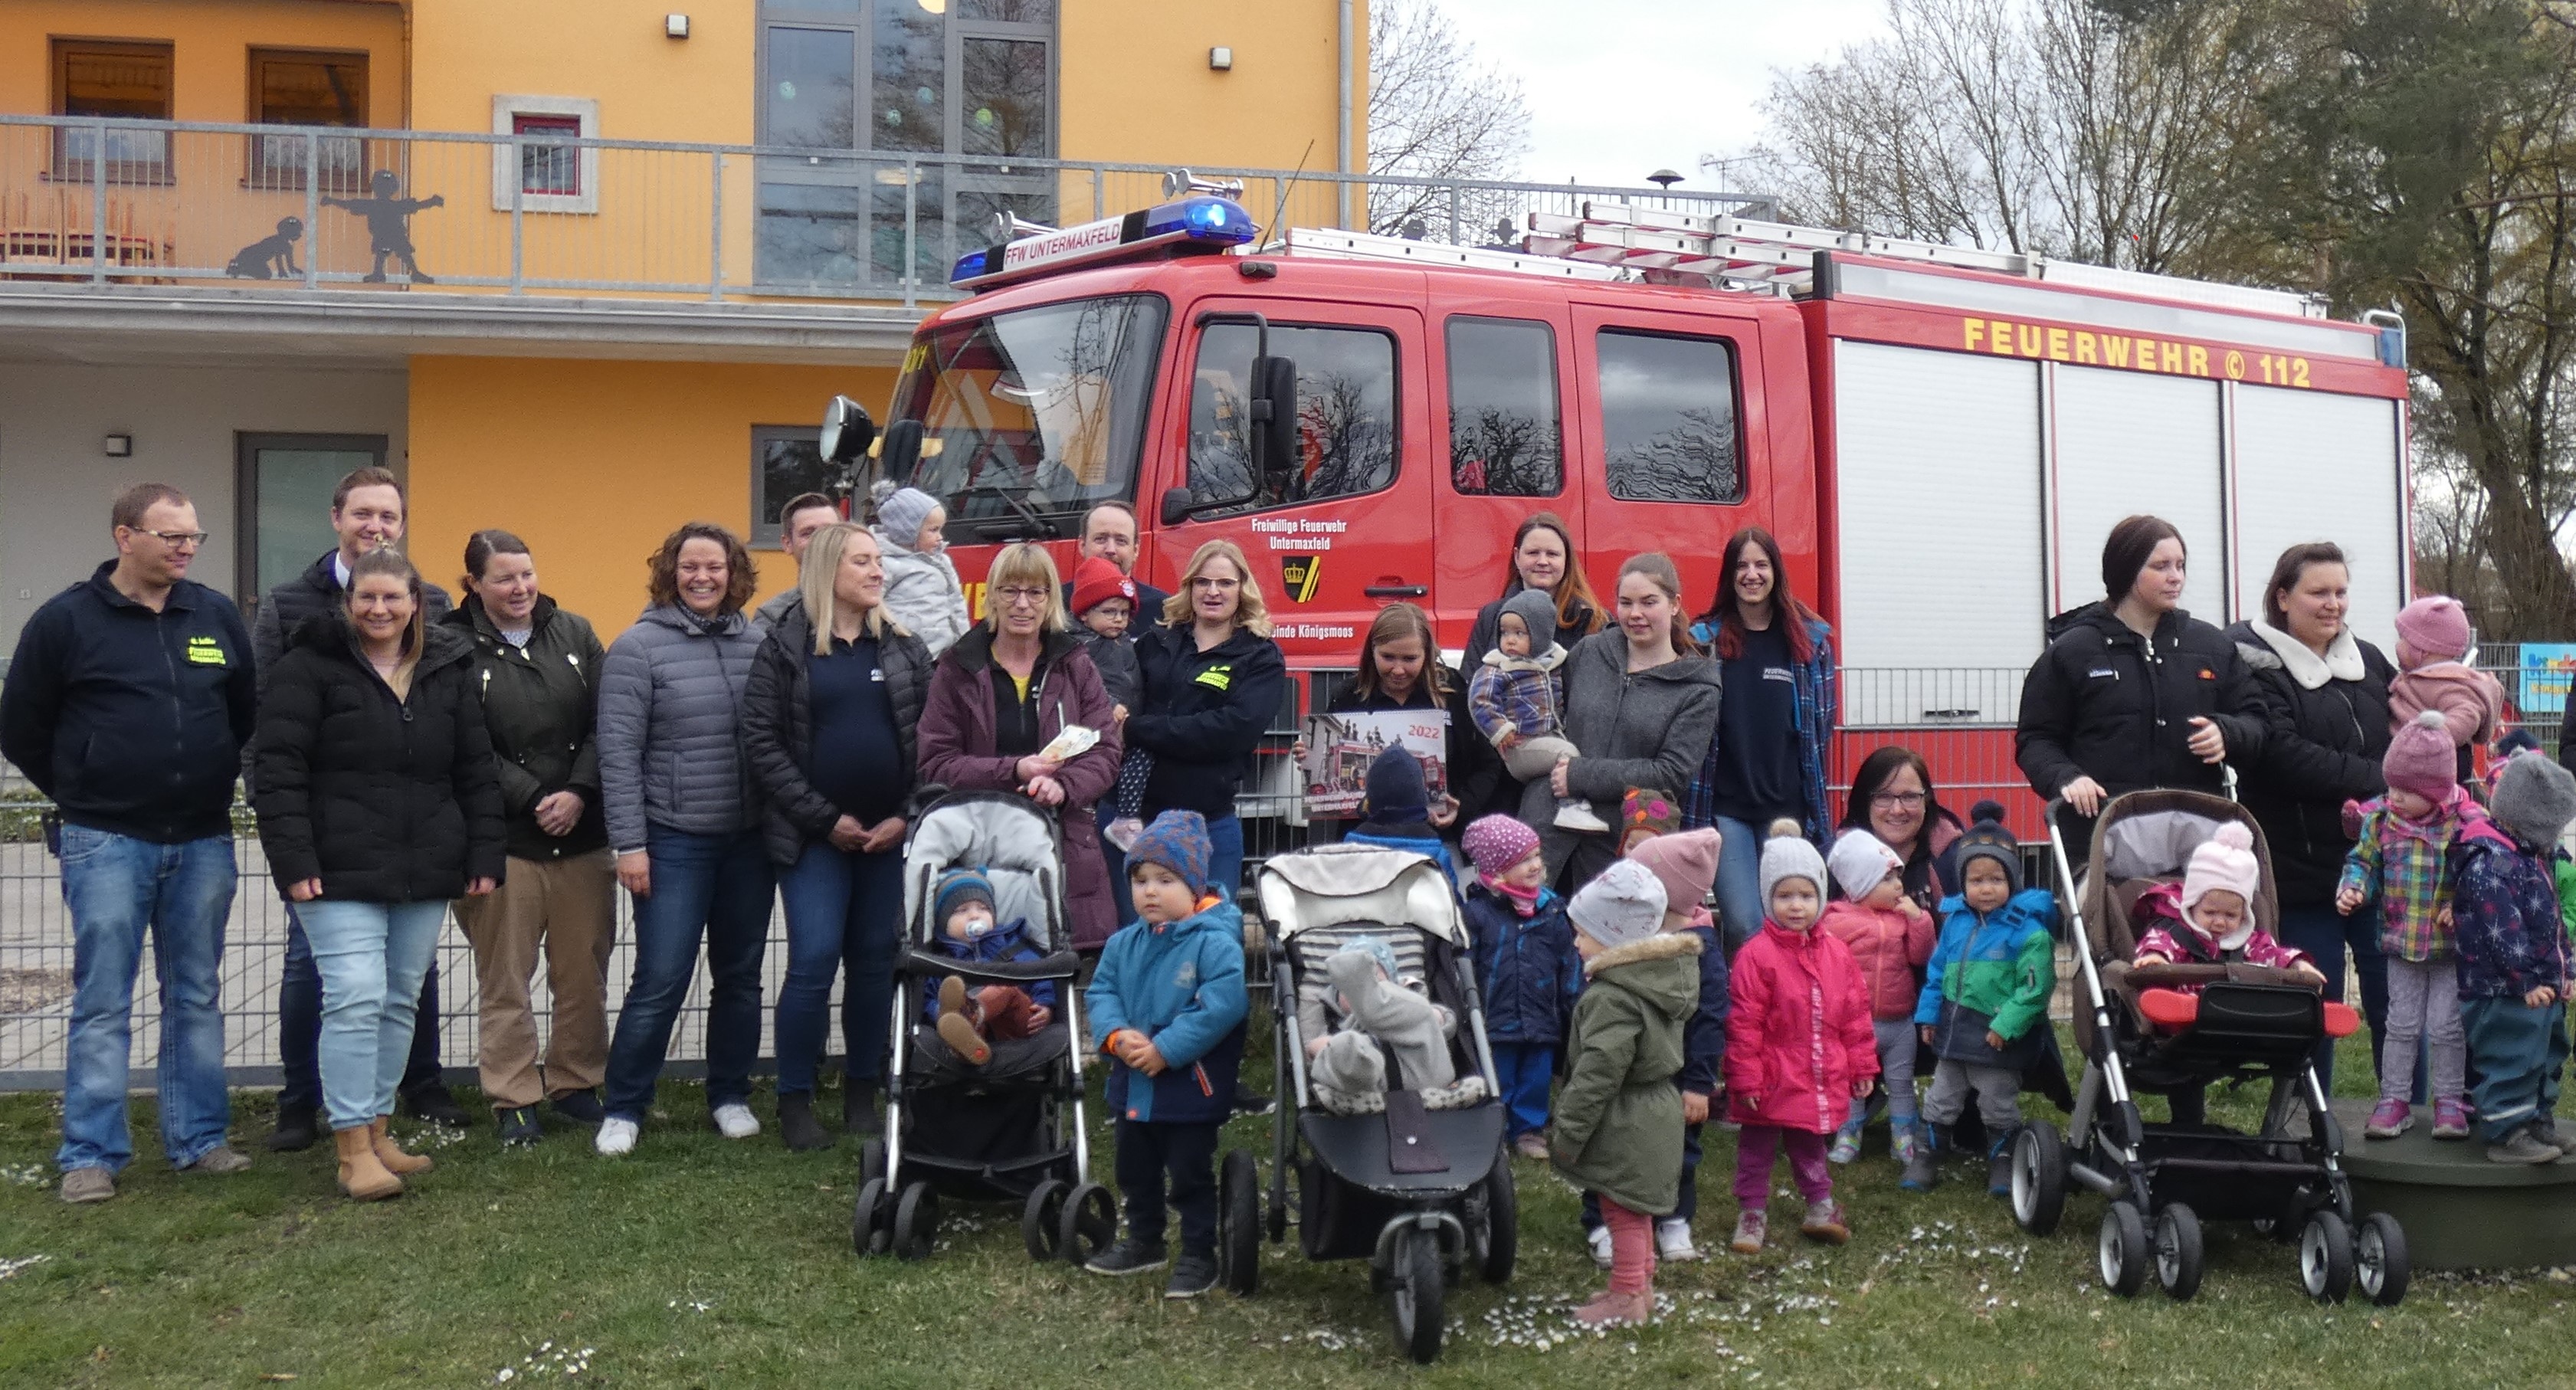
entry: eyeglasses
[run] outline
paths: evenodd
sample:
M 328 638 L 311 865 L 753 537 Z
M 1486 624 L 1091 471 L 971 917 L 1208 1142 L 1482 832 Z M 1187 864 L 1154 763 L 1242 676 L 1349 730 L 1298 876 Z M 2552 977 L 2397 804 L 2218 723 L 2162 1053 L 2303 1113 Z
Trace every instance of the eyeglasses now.
M 994 591 L 1005 605 L 1042 604 L 1050 592 L 1043 588 L 1003 587 Z
M 1235 578 L 1222 578 L 1207 576 L 1200 576 L 1192 579 L 1191 583 L 1194 588 L 1203 588 L 1220 591 L 1238 589 L 1242 582 Z
M 172 548 L 180 548 L 200 546 L 208 539 L 209 533 L 201 531 L 187 532 L 146 530 L 139 528 L 130 528 L 137 534 L 153 536 Z
M 1874 807 L 1900 807 L 1911 810 L 1919 810 L 1927 804 L 1928 794 L 1921 792 L 1880 792 L 1871 795 L 1870 802 Z

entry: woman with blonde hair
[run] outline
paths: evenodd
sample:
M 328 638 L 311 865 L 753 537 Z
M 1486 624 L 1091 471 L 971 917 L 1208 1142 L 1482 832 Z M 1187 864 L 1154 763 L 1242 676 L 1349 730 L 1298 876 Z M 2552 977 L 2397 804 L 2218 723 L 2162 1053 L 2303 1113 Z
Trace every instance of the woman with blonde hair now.
M 842 1022 L 845 1062 L 842 1129 L 855 1135 L 879 1132 L 875 1098 L 884 1078 L 894 963 L 900 949 L 903 845 L 915 777 L 914 729 L 921 719 L 932 666 L 929 652 L 886 610 L 883 558 L 877 541 L 864 528 L 839 523 L 815 533 L 801 562 L 799 599 L 784 610 L 753 661 L 744 702 L 742 733 L 746 756 L 765 803 L 763 832 L 770 861 L 779 869 L 790 956 L 775 1012 L 779 1124 L 789 1149 L 826 1148 L 834 1141 L 812 1112 L 834 978 L 847 970 Z
M 1113 706 L 1090 655 L 1067 631 L 1059 572 L 1045 549 L 1026 542 L 1003 548 L 987 571 L 986 619 L 943 653 L 935 665 L 918 731 L 921 780 L 951 788 L 1020 791 L 1057 816 L 1063 844 L 1073 947 L 1096 951 L 1118 927 L 1094 806 L 1116 781 L 1123 743 Z M 1098 744 L 1068 760 L 1039 755 L 1069 725 L 1090 728 L 1100 736 Z
M 1209 881 L 1231 895 L 1241 891 L 1242 831 L 1234 806 L 1243 765 L 1280 707 L 1286 675 L 1284 655 L 1269 637 L 1270 626 L 1261 590 L 1241 549 L 1229 540 L 1212 540 L 1199 547 L 1182 571 L 1180 586 L 1165 606 L 1161 621 L 1136 642 L 1142 678 L 1141 704 L 1124 725 L 1126 743 L 1154 756 L 1144 793 L 1142 819 L 1148 823 L 1165 810 L 1194 810 L 1206 819 L 1213 851 Z

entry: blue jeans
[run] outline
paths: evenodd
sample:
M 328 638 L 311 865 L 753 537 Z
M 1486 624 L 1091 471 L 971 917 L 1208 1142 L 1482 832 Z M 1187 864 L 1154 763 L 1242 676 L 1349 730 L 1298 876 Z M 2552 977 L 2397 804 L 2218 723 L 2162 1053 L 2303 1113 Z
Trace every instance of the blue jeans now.
M 1722 943 L 1730 956 L 1759 930 L 1767 909 L 1759 900 L 1760 828 L 1741 821 L 1719 815 L 1710 822 L 1721 833 L 1721 850 L 1714 886 L 1717 900 Z
M 2311 956 L 2326 979 L 2325 999 L 2339 1001 L 2346 996 L 2346 947 L 2358 978 L 2374 1063 L 2380 1058 L 2388 1005 L 2387 973 L 2380 943 L 2380 918 L 2373 905 L 2343 917 L 2329 904 L 2280 908 L 2278 940 Z M 2335 1040 L 2330 1038 L 2321 1041 L 2313 1064 L 2322 1087 L 2332 1095 Z M 2413 1091 L 2418 1104 L 2424 1099 L 2420 1080 Z
M 2554 1115 L 2569 1050 L 2566 1008 L 2562 1001 L 2535 1008 L 2515 997 L 2462 999 L 2461 1006 L 2464 1029 L 2476 1078 L 2472 1095 L 2478 1116 L 2480 1137 L 2488 1143 L 2501 1142 L 2526 1123 Z
M 233 846 L 229 835 L 163 845 L 70 823 L 60 831 L 60 884 L 73 927 L 75 989 L 68 1041 L 60 1169 L 97 1167 L 120 1172 L 132 1158 L 127 1106 L 133 993 L 145 933 L 151 933 L 162 1013 L 157 1082 L 160 1128 L 165 1153 L 174 1167 L 185 1167 L 227 1141 L 228 1114 L 219 970 L 224 931 L 237 880 Z
M 1209 880 L 1212 887 L 1221 887 L 1230 901 L 1242 897 L 1244 855 L 1242 826 L 1239 817 L 1229 814 L 1208 820 L 1208 832 L 1211 845 Z
M 409 1057 L 415 1028 L 416 1002 L 448 910 L 445 900 L 386 904 L 317 899 L 298 906 L 320 975 L 322 1001 L 319 1060 L 324 1115 L 333 1131 L 360 1127 L 392 1112 L 395 1094 Z
M 297 904 L 288 899 L 286 948 L 279 989 L 279 1049 L 282 1077 L 279 1105 L 281 1113 L 320 1110 L 323 1095 L 319 1072 L 319 1043 L 323 1011 L 322 984 Z M 420 985 L 410 1055 L 398 1090 L 408 1093 L 441 1082 L 439 979 L 434 957 Z
M 776 1009 L 775 1033 L 779 1094 L 813 1093 L 829 1020 L 829 997 L 836 972 L 847 966 L 842 1016 L 845 1074 L 854 1082 L 880 1083 L 884 1075 L 892 1007 L 894 965 L 902 947 L 903 855 L 899 847 L 876 853 L 847 853 L 819 840 L 806 845 L 797 862 L 780 876 L 779 885 L 785 911 L 789 958 Z
M 678 1013 L 694 978 L 703 937 L 711 980 L 706 1026 L 707 1098 L 710 1108 L 748 1100 L 750 1069 L 759 1049 L 761 972 L 775 878 L 757 828 L 716 835 L 688 834 L 654 825 L 647 830 L 652 893 L 634 902 L 635 965 L 610 1046 L 604 1109 L 612 1116 L 641 1123 L 650 1106 Z
M 1555 1045 L 1494 1041 L 1491 1046 L 1501 1097 L 1508 1108 L 1507 1140 L 1513 1140 L 1546 1127 L 1550 1117 Z

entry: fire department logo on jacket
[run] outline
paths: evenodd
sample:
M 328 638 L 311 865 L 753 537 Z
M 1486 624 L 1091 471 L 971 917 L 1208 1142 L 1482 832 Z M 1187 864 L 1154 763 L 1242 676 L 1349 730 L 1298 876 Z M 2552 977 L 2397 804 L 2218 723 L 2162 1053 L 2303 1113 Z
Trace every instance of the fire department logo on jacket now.
M 1301 604 L 1311 601 L 1319 584 L 1321 556 L 1314 553 L 1281 557 L 1284 594 L 1290 601 Z

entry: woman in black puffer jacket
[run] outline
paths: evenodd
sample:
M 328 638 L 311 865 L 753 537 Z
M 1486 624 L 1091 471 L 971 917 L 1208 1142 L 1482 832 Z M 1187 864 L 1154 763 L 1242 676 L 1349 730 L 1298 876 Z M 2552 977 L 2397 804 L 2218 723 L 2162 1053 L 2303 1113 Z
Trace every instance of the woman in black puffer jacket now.
M 401 1175 L 427 1170 L 431 1162 L 394 1147 L 385 1130 L 410 1049 L 416 1001 L 451 899 L 491 894 L 504 870 L 506 833 L 491 745 L 472 677 L 472 644 L 449 629 L 425 625 L 421 580 L 407 559 L 379 550 L 354 561 L 343 609 L 305 621 L 270 679 L 259 710 L 255 787 L 261 838 L 274 878 L 296 906 L 321 974 L 324 1002 L 319 1057 L 325 1109 L 335 1135 L 341 1187 L 351 1197 L 369 1201 L 402 1193 Z

